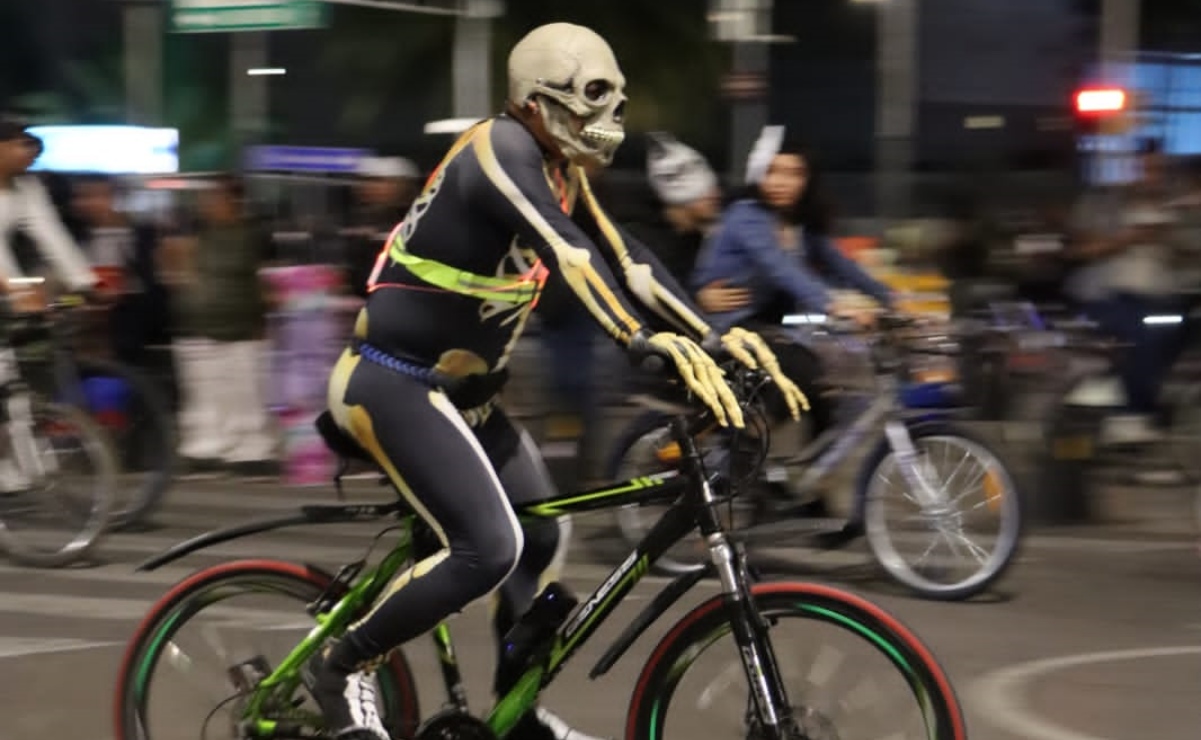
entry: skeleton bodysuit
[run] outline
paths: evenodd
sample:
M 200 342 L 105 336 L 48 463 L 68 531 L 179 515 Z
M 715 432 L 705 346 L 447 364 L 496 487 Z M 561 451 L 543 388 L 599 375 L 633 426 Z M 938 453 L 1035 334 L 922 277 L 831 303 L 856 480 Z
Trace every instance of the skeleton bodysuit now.
M 387 740 L 363 672 L 390 649 L 425 632 L 472 601 L 494 591 L 500 596 L 494 624 L 500 638 L 530 606 L 542 578 L 553 580 L 567 521 L 539 520 L 521 527 L 509 502 L 549 498 L 555 492 L 535 444 L 492 401 L 503 383 L 508 356 L 532 312 L 546 274 L 557 274 L 607 333 L 622 345 L 669 347 L 675 362 L 717 368 L 695 341 L 711 333 L 708 326 L 652 254 L 610 221 L 593 196 L 582 166 L 606 166 L 623 137 L 624 78 L 607 43 L 593 31 L 570 24 L 547 24 L 528 33 L 509 56 L 509 105 L 538 117 L 562 160 L 554 159 L 523 123 L 504 114 L 480 123 L 459 138 L 381 252 L 369 283 L 369 297 L 356 323 L 353 341 L 337 363 L 328 386 L 332 419 L 374 458 L 397 489 L 438 535 L 444 548 L 402 574 L 364 619 L 313 661 L 310 688 L 334 735 L 355 732 Z M 589 740 L 540 708 L 524 717 L 508 735 L 516 740 L 570 737 Z M 635 306 L 676 331 L 651 334 Z M 715 387 L 697 382 L 696 386 L 712 394 Z M 498 676 L 497 695 L 507 690 Z
M 503 115 L 478 125 L 458 140 L 380 256 L 371 281 L 371 296 L 360 325 L 360 338 L 388 353 L 454 377 L 500 372 L 528 317 L 547 271 L 557 272 L 607 333 L 624 344 L 644 325 L 631 297 L 679 332 L 700 338 L 709 330 L 682 290 L 645 248 L 609 220 L 594 198 L 581 168 L 554 166 L 532 136 L 518 121 Z
M 598 206 L 580 167 L 555 167 L 529 131 L 515 119 L 503 115 L 483 122 L 462 136 L 443 161 L 378 258 L 352 344 L 336 366 L 330 384 L 330 407 L 336 422 L 374 456 L 398 488 L 443 538 L 449 552 L 419 563 L 413 572 L 421 578 L 406 578 L 346 640 L 347 662 L 363 661 L 428 630 L 449 613 L 500 585 L 496 630 L 501 636 L 527 608 L 564 538 L 553 520 L 519 526 L 509 502 L 550 497 L 555 493 L 537 449 L 526 434 L 489 401 L 499 388 L 507 358 L 532 310 L 546 272 L 558 272 L 595 319 L 616 341 L 627 344 L 644 325 L 634 302 L 680 332 L 701 338 L 710 330 L 681 289 L 645 247 L 630 239 Z M 460 392 L 456 379 L 479 379 L 485 391 Z

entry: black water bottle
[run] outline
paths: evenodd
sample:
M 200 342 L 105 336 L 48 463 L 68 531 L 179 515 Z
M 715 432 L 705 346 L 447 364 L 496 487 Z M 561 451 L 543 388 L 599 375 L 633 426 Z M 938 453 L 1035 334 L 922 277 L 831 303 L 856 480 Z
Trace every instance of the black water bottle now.
M 579 601 L 560 583 L 552 582 L 536 597 L 531 607 L 506 634 L 501 645 L 500 663 L 497 676 L 497 689 L 499 693 L 507 692 L 530 666 L 539 649 L 546 647 L 551 636 L 566 620 Z

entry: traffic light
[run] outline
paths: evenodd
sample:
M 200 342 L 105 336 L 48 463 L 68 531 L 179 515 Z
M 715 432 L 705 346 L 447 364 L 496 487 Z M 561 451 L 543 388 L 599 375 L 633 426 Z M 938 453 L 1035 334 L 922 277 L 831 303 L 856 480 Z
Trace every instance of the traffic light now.
M 1126 132 L 1131 126 L 1130 96 L 1124 89 L 1108 87 L 1091 87 L 1077 91 L 1074 97 L 1074 111 L 1078 129 L 1081 134 L 1116 134 Z

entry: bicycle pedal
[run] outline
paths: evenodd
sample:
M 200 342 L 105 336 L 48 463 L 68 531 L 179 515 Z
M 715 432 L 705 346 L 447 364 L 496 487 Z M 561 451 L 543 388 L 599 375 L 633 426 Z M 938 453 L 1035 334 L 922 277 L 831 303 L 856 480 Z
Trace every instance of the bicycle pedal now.
M 232 684 L 239 693 L 250 693 L 265 678 L 271 674 L 271 668 L 264 656 L 254 656 L 248 660 L 230 667 L 227 672 Z

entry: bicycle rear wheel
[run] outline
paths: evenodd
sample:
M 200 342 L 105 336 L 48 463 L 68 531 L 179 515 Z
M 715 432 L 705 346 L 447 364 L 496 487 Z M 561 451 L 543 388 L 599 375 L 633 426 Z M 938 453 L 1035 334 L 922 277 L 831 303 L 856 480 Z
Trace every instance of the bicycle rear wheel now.
M 754 585 L 751 590 L 760 614 L 767 620 L 773 650 L 792 708 L 791 729 L 783 735 L 790 740 L 894 738 L 898 740 L 967 740 L 964 717 L 951 683 L 928 648 L 898 620 L 870 602 L 836 589 L 809 583 L 777 583 Z M 636 685 L 627 719 L 626 740 L 665 740 L 670 729 L 672 738 L 715 737 L 760 738 L 769 736 L 759 726 L 723 599 L 720 595 L 698 606 L 669 631 L 653 652 Z M 833 638 L 843 638 L 845 649 L 821 642 L 806 660 L 795 661 L 795 652 L 821 631 Z M 882 669 L 875 678 L 847 679 L 845 670 L 873 668 Z M 782 631 L 787 623 L 804 622 L 796 640 L 790 640 Z M 724 720 L 708 711 L 726 709 Z M 712 667 L 699 661 L 718 658 Z
M 78 378 L 87 387 L 89 383 L 99 390 L 101 383 L 116 384 L 124 402 L 113 408 L 100 408 L 92 395 L 80 400 L 86 403 L 85 410 L 110 433 L 120 465 L 121 493 L 110 514 L 109 528 L 120 529 L 143 521 L 157 510 L 173 481 L 177 464 L 176 432 L 168 401 L 151 380 L 135 370 L 119 363 L 91 358 L 82 358 L 77 361 Z
M 304 607 L 322 594 L 332 580 L 328 574 L 311 567 L 271 560 L 243 560 L 205 568 L 179 583 L 153 606 L 129 642 L 117 677 L 114 704 L 114 740 L 191 740 L 205 736 L 200 726 L 207 723 L 210 738 L 218 735 L 213 728 L 221 728 L 227 738 L 240 718 L 241 698 L 232 681 L 253 661 L 262 660 L 268 672 L 278 666 L 315 625 Z M 394 650 L 375 675 L 383 723 L 395 739 L 412 737 L 419 723 L 419 705 L 413 676 L 402 651 Z M 281 697 L 290 701 L 270 708 L 273 719 L 319 729 L 322 722 L 314 704 L 297 697 Z
M 0 546 L 18 563 L 42 567 L 62 566 L 85 557 L 97 544 L 105 530 L 115 493 L 116 481 L 116 464 L 104 431 L 84 413 L 70 406 L 42 402 L 29 396 L 31 420 L 25 422 L 8 420 L 0 429 L 0 458 L 5 468 L 0 475 Z

